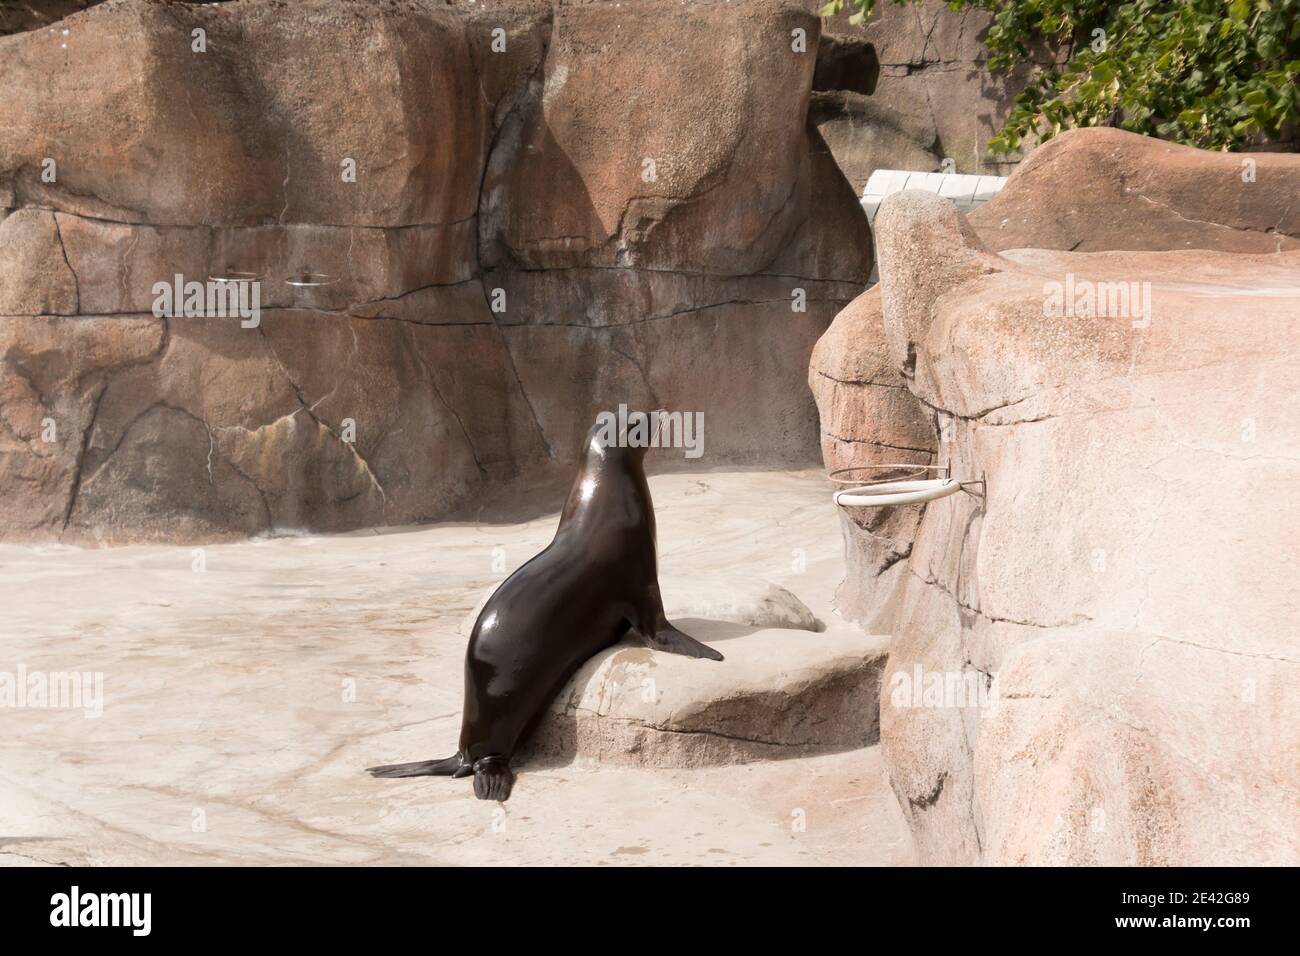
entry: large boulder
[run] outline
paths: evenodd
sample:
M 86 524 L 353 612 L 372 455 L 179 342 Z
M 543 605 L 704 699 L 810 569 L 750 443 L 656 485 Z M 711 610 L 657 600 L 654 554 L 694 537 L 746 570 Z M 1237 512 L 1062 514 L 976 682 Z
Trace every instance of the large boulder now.
M 471 60 L 470 39 L 463 21 L 447 8 L 406 0 L 374 6 L 313 0 L 289 7 L 269 2 L 200 6 L 116 1 L 63 21 L 62 27 L 8 38 L 0 62 L 0 89 L 6 90 L 6 122 L 0 129 L 0 170 L 15 176 L 22 198 L 102 218 L 159 225 L 255 225 L 269 222 L 394 227 L 453 224 L 473 216 L 487 139 L 487 123 Z M 57 178 L 52 185 L 40 177 L 45 159 L 55 160 Z M 356 167 L 355 181 L 343 175 L 347 160 Z
M 839 314 L 813 351 L 808 379 L 820 412 L 824 461 L 828 469 L 889 463 L 923 465 L 947 462 L 945 441 L 951 441 L 952 421 L 943 422 L 908 383 L 914 361 L 904 329 L 927 321 L 928 302 L 948 290 L 970 265 L 959 261 L 976 245 L 995 251 L 1028 247 L 1074 251 L 1212 249 L 1253 253 L 1300 247 L 1300 211 L 1289 199 L 1300 192 L 1300 156 L 1256 152 L 1248 155 L 1211 153 L 1104 127 L 1067 131 L 1031 153 L 994 199 L 945 227 L 949 232 L 898 236 L 892 261 L 881 256 L 880 268 L 885 281 L 862 294 Z M 897 608 L 898 560 L 909 554 L 920 507 L 845 510 L 841 515 L 849 570 L 837 599 L 842 612 L 873 628 L 890 628 Z M 892 308 L 897 317 L 888 338 L 883 313 Z M 890 271 L 907 270 L 908 280 L 890 282 Z M 861 478 L 884 476 L 885 472 L 863 471 Z
M 714 621 L 687 621 L 692 633 L 726 653 L 725 665 L 705 666 L 686 658 L 661 654 L 626 643 L 602 651 L 584 664 L 545 711 L 527 748 L 531 755 L 552 760 L 575 759 L 617 765 L 668 767 L 729 764 L 861 748 L 877 742 L 877 707 L 883 658 L 882 638 L 848 630 L 813 636 L 797 630 L 743 628 Z
M 973 211 L 969 221 L 989 248 L 997 251 L 1025 247 L 1079 251 L 1209 249 L 1228 252 L 1261 253 L 1300 247 L 1300 161 L 1296 154 L 1211 152 L 1102 127 L 1066 131 L 1032 152 L 1012 174 L 997 197 Z
M 1300 347 L 1293 320 L 1300 306 L 1300 251 L 1237 253 L 1213 250 L 1218 223 L 1204 223 L 1197 250 L 1086 253 L 1028 249 L 995 253 L 952 205 L 930 194 L 910 192 L 888 198 L 878 215 L 884 354 L 937 424 L 941 458 L 960 478 L 986 476 L 987 484 L 925 505 L 894 593 L 894 637 L 881 695 L 881 739 L 893 784 L 923 859 L 933 862 L 1180 865 L 1294 863 L 1300 856 L 1292 734 L 1300 712 L 1289 686 L 1294 682 L 1298 515 L 1277 498 L 1296 478 L 1295 389 Z M 1277 184 L 1300 160 L 1277 159 Z M 1227 169 L 1222 157 L 1209 156 L 1202 166 Z M 1139 209 L 1143 199 L 1121 193 L 1122 202 Z M 1220 209 L 1241 208 L 1222 194 Z M 1071 136 L 1076 149 L 1090 134 Z
M 817 447 L 816 411 L 802 385 L 812 344 L 870 273 L 867 220 L 808 117 L 819 21 L 797 7 L 761 0 L 728 5 L 507 3 L 452 7 L 433 0 L 246 2 L 212 5 L 112 0 L 48 28 L 0 39 L 0 322 L 7 327 L 0 367 L 13 402 L 0 473 L 0 536 L 120 539 L 213 537 L 283 528 L 329 530 L 430 519 L 465 508 L 488 491 L 569 469 L 595 413 L 624 405 L 704 413 L 706 463 L 813 460 Z M 261 321 L 161 313 L 155 284 L 235 276 L 257 276 Z M 103 345 L 94 363 L 58 355 L 121 339 L 119 324 L 159 331 L 158 347 L 140 354 Z
M 728 275 L 758 272 L 775 257 L 806 213 L 806 203 L 789 200 L 810 189 L 808 136 L 803 123 L 789 120 L 807 115 L 816 50 L 795 51 L 790 34 L 798 27 L 816 35 L 816 21 L 794 8 L 773 3 L 753 3 L 738 11 L 722 5 L 680 6 L 637 31 L 627 26 L 628 14 L 612 5 L 558 8 L 547 57 L 537 78 L 541 93 L 516 114 L 501 133 L 509 142 L 494 154 L 484 189 L 482 231 L 485 264 L 545 268 L 627 265 L 672 270 L 689 260 L 703 273 Z M 754 69 L 735 69 L 748 61 Z

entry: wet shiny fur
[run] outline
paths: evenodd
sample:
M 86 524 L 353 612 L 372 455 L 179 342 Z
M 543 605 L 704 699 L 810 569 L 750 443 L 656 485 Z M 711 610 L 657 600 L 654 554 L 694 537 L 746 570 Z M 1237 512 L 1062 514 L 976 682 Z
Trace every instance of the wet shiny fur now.
M 623 639 L 630 631 L 649 648 L 692 657 L 722 660 L 722 655 L 672 626 L 665 618 L 657 578 L 657 557 L 653 509 L 643 467 L 646 448 L 606 447 L 597 427 L 587 437 L 585 459 L 567 499 L 555 537 L 547 548 L 514 572 L 493 594 L 479 614 L 468 644 L 465 674 L 465 702 L 458 753 L 445 759 L 369 768 L 373 776 L 395 778 L 431 775 L 474 776 L 474 793 L 481 799 L 506 800 L 515 780 L 509 761 L 544 710 L 578 668 L 593 655 Z

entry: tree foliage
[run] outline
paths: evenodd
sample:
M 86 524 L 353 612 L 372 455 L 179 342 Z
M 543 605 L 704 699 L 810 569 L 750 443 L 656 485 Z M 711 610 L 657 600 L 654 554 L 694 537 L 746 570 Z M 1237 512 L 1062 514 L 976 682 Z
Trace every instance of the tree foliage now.
M 1063 68 L 1043 68 L 1017 98 L 1003 130 L 989 142 L 989 152 L 1004 153 L 1047 139 L 1066 128 L 1107 125 L 1203 148 L 1226 150 L 1256 141 L 1282 139 L 1300 118 L 1300 0 L 948 0 L 951 10 L 974 8 L 988 11 L 993 18 L 985 38 L 991 69 L 1009 69 L 1029 59 L 1032 45 L 1043 42 L 1072 53 Z M 872 11 L 877 0 L 830 0 L 821 11 L 823 16 L 839 14 L 847 2 L 856 8 L 849 21 L 860 25 Z M 892 0 L 899 5 L 917 0 Z

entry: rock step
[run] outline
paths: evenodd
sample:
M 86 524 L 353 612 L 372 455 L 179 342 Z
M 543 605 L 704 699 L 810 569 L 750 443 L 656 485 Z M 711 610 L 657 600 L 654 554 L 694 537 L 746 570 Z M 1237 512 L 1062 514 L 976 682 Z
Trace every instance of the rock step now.
M 820 633 L 780 628 L 760 628 L 713 620 L 686 618 L 675 621 L 680 628 L 724 653 L 725 662 L 689 659 L 623 643 L 597 655 L 576 674 L 543 717 L 529 745 L 526 760 L 585 760 L 624 766 L 695 767 L 789 757 L 868 746 L 878 739 L 879 694 L 889 637 L 867 634 L 848 626 Z

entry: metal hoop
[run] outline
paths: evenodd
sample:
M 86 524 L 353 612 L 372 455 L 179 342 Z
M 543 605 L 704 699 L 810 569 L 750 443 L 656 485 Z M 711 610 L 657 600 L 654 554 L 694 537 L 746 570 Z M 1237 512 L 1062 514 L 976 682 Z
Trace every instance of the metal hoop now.
M 868 486 L 903 480 L 911 480 L 930 471 L 948 471 L 948 465 L 925 465 L 909 463 L 882 463 L 880 464 L 870 464 L 837 469 L 829 473 L 829 479 L 838 484 L 861 486 Z M 885 478 L 864 481 L 853 478 L 838 477 L 848 473 L 861 471 L 867 469 L 886 469 L 911 470 L 901 478 Z
M 836 469 L 830 473 L 830 479 L 838 483 L 856 485 L 833 493 L 832 500 L 836 505 L 848 507 L 878 507 L 929 502 L 962 491 L 982 498 L 986 491 L 985 473 L 981 471 L 979 478 L 963 480 L 951 477 L 949 465 L 885 464 Z M 858 483 L 840 476 L 870 468 L 914 469 L 905 479 L 887 479 Z M 941 477 L 930 479 L 915 479 L 916 475 L 929 471 L 945 472 Z M 979 492 L 970 491 L 970 486 L 980 486 Z
M 834 503 L 841 506 L 857 506 L 876 507 L 929 502 L 955 493 L 963 488 L 961 482 L 951 478 L 887 482 L 836 491 L 833 495 Z
M 294 287 L 314 287 L 331 285 L 337 282 L 339 278 L 325 274 L 315 273 L 304 271 L 296 274 L 296 278 L 286 278 L 283 282 Z

